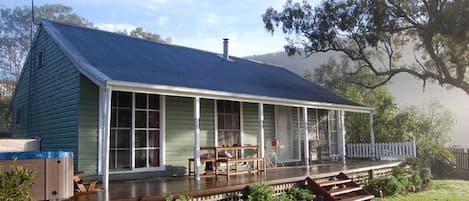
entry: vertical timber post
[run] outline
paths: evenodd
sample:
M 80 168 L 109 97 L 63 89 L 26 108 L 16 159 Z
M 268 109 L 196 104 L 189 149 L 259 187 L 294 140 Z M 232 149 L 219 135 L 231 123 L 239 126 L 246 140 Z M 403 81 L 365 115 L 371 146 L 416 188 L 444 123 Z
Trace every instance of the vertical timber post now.
M 339 115 L 339 153 L 340 157 L 343 163 L 345 163 L 346 153 L 346 146 L 345 137 L 346 133 L 345 124 L 345 117 L 343 109 L 338 111 Z
M 372 112 L 370 112 L 370 118 L 369 116 L 370 124 L 369 122 L 370 130 L 370 137 L 371 151 L 371 155 L 372 159 L 376 159 L 375 152 L 375 141 L 373 121 L 373 117 L 374 113 Z
M 108 88 L 104 88 L 103 91 L 103 96 L 101 104 L 103 104 L 103 122 L 102 120 L 103 126 L 103 139 L 102 154 L 103 158 L 102 162 L 103 180 L 103 187 L 106 192 L 109 192 L 109 161 L 110 139 L 110 132 L 111 110 L 111 106 L 112 90 Z
M 263 103 L 259 103 L 258 106 L 258 112 L 259 130 L 259 139 L 260 157 L 264 158 L 265 156 L 265 145 L 264 140 L 265 142 L 264 129 L 264 112 Z
M 195 96 L 194 101 L 194 150 L 194 177 L 196 181 L 200 180 L 199 168 L 200 164 L 200 98 Z
M 308 114 L 307 107 L 303 107 L 303 111 L 304 129 L 304 147 L 305 163 L 307 167 L 308 171 L 309 169 L 309 165 L 310 161 L 309 156 L 309 139 L 308 132 Z

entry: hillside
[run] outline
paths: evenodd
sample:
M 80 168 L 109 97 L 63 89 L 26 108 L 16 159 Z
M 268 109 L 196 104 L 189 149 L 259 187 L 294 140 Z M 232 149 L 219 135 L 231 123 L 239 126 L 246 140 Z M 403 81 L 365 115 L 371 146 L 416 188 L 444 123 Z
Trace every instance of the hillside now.
M 411 105 L 421 105 L 432 99 L 436 99 L 442 104 L 446 106 L 450 111 L 454 113 L 457 120 L 457 122 L 453 131 L 454 132 L 453 145 L 469 147 L 469 124 L 464 121 L 469 119 L 469 95 L 465 94 L 462 90 L 456 89 L 447 89 L 433 83 L 427 83 L 425 90 L 423 91 L 422 82 L 408 75 L 399 75 L 392 79 L 392 82 L 389 87 L 401 108 L 407 107 Z M 289 57 L 283 52 L 277 52 L 268 54 L 251 56 L 247 58 L 269 63 L 286 66 L 286 68 L 302 76 L 307 69 L 312 70 L 322 64 L 326 63 L 331 56 L 335 57 L 339 57 L 339 54 L 335 53 L 321 53 L 313 55 L 307 58 L 303 56 L 295 56 Z

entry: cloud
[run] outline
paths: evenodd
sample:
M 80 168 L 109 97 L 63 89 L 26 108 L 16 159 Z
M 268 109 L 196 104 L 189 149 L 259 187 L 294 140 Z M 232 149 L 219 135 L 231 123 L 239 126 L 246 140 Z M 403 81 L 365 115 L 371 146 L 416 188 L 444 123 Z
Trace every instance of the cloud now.
M 216 24 L 220 21 L 218 16 L 217 15 L 213 13 L 210 13 L 207 15 L 206 22 L 212 24 Z
M 130 24 L 121 24 L 103 23 L 99 23 L 95 25 L 99 28 L 99 29 L 114 32 L 126 30 L 132 30 L 136 28 L 137 26 Z
M 169 20 L 169 18 L 165 16 L 160 17 L 158 19 L 158 23 L 160 26 L 164 26 Z
M 150 2 L 157 3 L 165 3 L 168 1 L 164 0 L 150 0 Z

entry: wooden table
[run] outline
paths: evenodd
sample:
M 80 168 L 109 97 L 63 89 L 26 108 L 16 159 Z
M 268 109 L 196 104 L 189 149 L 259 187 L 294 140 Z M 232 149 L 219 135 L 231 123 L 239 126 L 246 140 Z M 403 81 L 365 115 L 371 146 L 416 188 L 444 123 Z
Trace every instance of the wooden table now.
M 210 147 L 210 149 L 214 149 L 215 153 L 215 173 L 218 177 L 218 175 L 226 175 L 229 179 L 230 175 L 250 173 L 256 173 L 265 170 L 265 165 L 264 158 L 260 157 L 259 148 L 257 145 L 249 146 L 228 146 Z M 249 163 L 249 161 L 253 163 L 252 169 L 242 170 L 238 168 L 239 163 Z M 244 157 L 242 153 L 248 150 L 254 150 L 254 156 Z M 230 157 L 224 157 L 220 156 L 220 152 L 231 152 L 233 155 Z M 224 172 L 219 171 L 218 165 L 225 164 Z M 234 168 L 232 172 L 231 168 L 231 164 L 234 164 Z M 209 149 L 209 147 L 202 147 L 205 149 Z

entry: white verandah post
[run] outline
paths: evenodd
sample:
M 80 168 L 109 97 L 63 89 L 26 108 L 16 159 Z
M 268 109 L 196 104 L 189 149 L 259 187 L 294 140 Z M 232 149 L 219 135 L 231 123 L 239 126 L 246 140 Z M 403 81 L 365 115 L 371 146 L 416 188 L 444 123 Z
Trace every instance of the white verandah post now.
M 103 136 L 102 157 L 102 161 L 101 167 L 103 175 L 102 176 L 103 187 L 106 192 L 110 191 L 109 190 L 109 161 L 110 139 L 110 132 L 111 110 L 111 106 L 112 90 L 108 88 L 101 88 L 103 97 L 101 100 L 103 101 L 99 104 L 103 104 L 102 110 L 103 118 L 102 124 L 103 123 L 102 127 L 103 131 L 102 132 Z
M 200 115 L 200 98 L 195 96 L 194 101 L 194 150 L 194 177 L 196 181 L 200 180 L 199 168 L 200 164 Z
M 263 103 L 259 103 L 258 106 L 258 112 L 259 130 L 259 141 L 260 157 L 264 158 L 265 156 L 265 145 L 264 140 L 265 142 L 264 135 L 264 112 Z
M 339 152 L 339 156 L 343 163 L 345 163 L 346 153 L 346 148 L 345 143 L 346 145 L 345 137 L 346 133 L 345 124 L 345 117 L 343 109 L 338 111 L 339 115 L 339 130 L 338 135 Z
M 369 122 L 370 130 L 370 137 L 371 153 L 371 158 L 374 159 L 376 158 L 375 153 L 375 140 L 373 124 L 373 117 L 374 113 L 372 112 L 370 112 Z
M 307 167 L 308 171 L 309 169 L 309 165 L 310 161 L 309 156 L 309 138 L 308 133 L 309 135 L 308 128 L 308 114 L 307 107 L 303 107 L 303 111 L 304 129 L 304 147 L 305 163 Z

